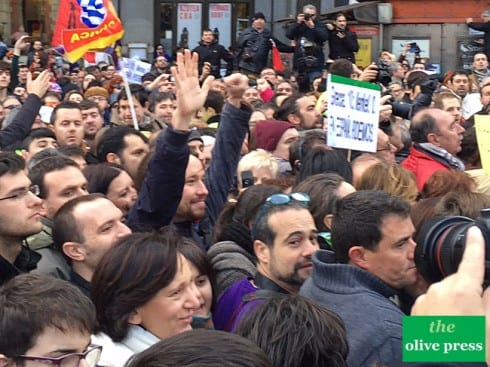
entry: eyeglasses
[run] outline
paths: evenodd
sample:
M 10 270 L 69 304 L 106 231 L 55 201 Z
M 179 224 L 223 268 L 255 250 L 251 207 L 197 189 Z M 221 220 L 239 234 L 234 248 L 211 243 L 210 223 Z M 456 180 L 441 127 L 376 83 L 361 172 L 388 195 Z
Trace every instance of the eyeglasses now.
M 122 85 L 118 84 L 116 84 L 115 86 L 114 84 L 114 89 L 122 89 Z
M 62 367 L 78 367 L 82 359 L 86 361 L 87 365 L 90 367 L 95 367 L 97 364 L 100 358 L 102 350 L 102 346 L 94 345 L 90 345 L 85 352 L 81 353 L 73 353 L 67 354 L 59 357 L 53 358 L 46 357 L 28 356 L 22 355 L 14 357 L 19 359 L 33 361 L 44 364 L 48 364 L 53 366 Z
M 307 193 L 297 192 L 296 193 L 286 194 L 280 193 L 269 196 L 264 203 L 261 208 L 257 216 L 252 229 L 252 238 L 255 238 L 257 225 L 259 224 L 263 217 L 267 209 L 271 206 L 287 205 L 292 202 L 297 202 L 302 204 L 306 206 L 310 203 L 310 197 Z
M 30 187 L 17 190 L 15 193 L 6 197 L 0 198 L 0 201 L 12 199 L 17 200 L 24 199 L 22 198 L 26 197 L 29 192 L 38 197 L 40 193 L 40 189 L 38 185 L 31 185 Z

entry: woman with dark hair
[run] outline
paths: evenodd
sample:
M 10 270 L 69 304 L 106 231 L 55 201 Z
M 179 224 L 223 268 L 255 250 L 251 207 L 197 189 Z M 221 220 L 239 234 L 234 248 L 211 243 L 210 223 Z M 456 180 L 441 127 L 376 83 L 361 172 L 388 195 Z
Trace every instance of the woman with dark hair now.
M 214 228 L 214 239 L 216 243 L 212 245 L 208 251 L 208 256 L 216 275 L 216 300 L 224 290 L 237 281 L 245 277 L 254 277 L 256 270 L 256 259 L 253 248 L 253 243 L 250 231 L 255 217 L 262 204 L 270 195 L 281 192 L 280 188 L 274 185 L 265 185 L 262 184 L 249 187 L 241 193 L 236 202 L 230 202 L 226 204 L 216 222 Z
M 187 259 L 184 253 L 190 254 L 189 248 L 182 250 L 183 246 L 197 246 L 189 239 L 182 237 L 172 230 L 165 229 L 158 233 L 135 233 L 125 238 L 107 252 L 101 260 L 92 278 L 92 299 L 96 308 L 97 320 L 99 324 L 99 333 L 93 337 L 93 341 L 104 348 L 99 366 L 122 366 L 134 354 L 144 350 L 163 339 L 191 329 L 193 313 L 206 303 L 202 291 L 197 288 L 192 269 L 192 262 Z
M 193 367 L 270 367 L 274 366 L 263 351 L 253 343 L 246 339 L 237 335 L 221 331 L 194 330 L 174 336 L 162 341 L 140 354 L 131 359 L 127 367 L 162 367 L 166 366 Z
M 308 207 L 315 221 L 318 232 L 319 238 L 318 238 L 321 249 L 325 249 L 332 250 L 330 235 L 331 225 L 334 209 L 338 201 L 345 196 L 355 191 L 355 188 L 342 177 L 334 173 L 323 173 L 308 177 L 293 188 L 292 192 L 303 192 L 309 195 L 311 200 Z
M 202 295 L 202 302 L 199 308 L 194 311 L 192 325 L 192 329 L 201 328 L 214 329 L 211 311 L 214 304 L 213 294 L 215 286 L 214 271 L 206 254 L 201 248 L 194 243 L 185 240 L 178 248 L 179 252 L 189 261 L 193 280 L 195 285 Z
M 88 193 L 102 193 L 110 200 L 126 215 L 131 207 L 136 202 L 137 196 L 137 192 L 132 179 L 126 171 L 119 166 L 105 163 L 99 163 L 101 164 L 88 165 L 83 171 L 84 174 L 88 182 Z
M 346 159 L 344 152 L 337 150 L 328 150 L 323 147 L 319 147 L 311 150 L 301 161 L 301 167 L 297 175 L 296 185 L 298 184 L 306 178 L 313 175 L 321 173 L 337 173 L 348 183 L 352 184 L 353 176 L 351 164 Z

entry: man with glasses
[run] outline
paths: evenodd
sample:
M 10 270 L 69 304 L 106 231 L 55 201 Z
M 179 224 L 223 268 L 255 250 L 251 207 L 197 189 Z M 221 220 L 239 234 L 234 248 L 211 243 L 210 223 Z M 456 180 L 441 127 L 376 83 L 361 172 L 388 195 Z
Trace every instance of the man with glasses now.
M 40 366 L 63 367 L 95 367 L 100 359 L 102 347 L 90 344 L 90 337 L 95 331 L 96 324 L 95 309 L 91 301 L 86 297 L 74 286 L 64 281 L 40 275 L 26 274 L 13 279 L 0 288 L 0 366 L 20 366 L 29 367 Z
M 217 329 L 233 330 L 243 316 L 253 308 L 251 300 L 263 298 L 274 292 L 289 294 L 296 294 L 303 283 L 310 275 L 312 271 L 312 254 L 320 248 L 317 239 L 317 231 L 314 220 L 307 207 L 310 200 L 308 195 L 303 193 L 293 193 L 291 194 L 274 194 L 267 199 L 259 211 L 253 225 L 252 232 L 253 247 L 257 260 L 257 272 L 254 279 L 245 278 L 237 282 L 224 291 L 217 304 L 214 321 Z M 257 293 L 258 289 L 263 290 Z
M 34 270 L 41 256 L 21 244 L 26 237 L 41 231 L 42 225 L 40 220 L 42 205 L 42 201 L 39 197 L 39 186 L 32 186 L 31 180 L 25 175 L 25 162 L 23 158 L 13 153 L 1 152 L 0 157 L 0 284 L 22 273 Z

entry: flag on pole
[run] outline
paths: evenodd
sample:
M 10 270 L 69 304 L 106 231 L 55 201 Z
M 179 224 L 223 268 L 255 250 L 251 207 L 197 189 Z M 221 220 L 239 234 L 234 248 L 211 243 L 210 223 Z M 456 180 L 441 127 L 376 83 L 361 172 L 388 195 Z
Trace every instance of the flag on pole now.
M 111 1 L 112 0 L 60 0 L 58 16 L 55 31 L 53 37 L 52 45 L 56 50 L 60 50 L 64 57 L 71 62 L 75 62 L 84 56 L 87 51 L 97 49 L 105 49 L 123 37 L 124 31 L 123 26 Z

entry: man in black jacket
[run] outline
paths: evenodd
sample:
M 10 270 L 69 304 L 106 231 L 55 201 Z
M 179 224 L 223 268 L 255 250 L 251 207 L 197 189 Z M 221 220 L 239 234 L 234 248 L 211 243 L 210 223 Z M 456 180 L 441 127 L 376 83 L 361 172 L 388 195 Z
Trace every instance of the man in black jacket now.
M 215 38 L 213 31 L 209 29 L 205 29 L 202 33 L 202 38 L 197 47 L 192 50 L 192 52 L 196 52 L 199 56 L 199 74 L 201 75 L 203 71 L 203 67 L 205 63 L 210 63 L 210 75 L 214 76 L 217 80 L 221 78 L 220 70 L 221 68 L 221 60 L 224 60 L 227 64 L 227 74 L 232 74 L 234 57 L 223 45 L 219 44 Z
M 254 15 L 252 19 L 252 26 L 244 30 L 240 35 L 237 41 L 237 48 L 236 63 L 241 72 L 250 78 L 257 79 L 261 71 L 267 66 L 269 52 L 275 44 L 280 52 L 286 52 L 290 53 L 294 52 L 294 47 L 286 45 L 273 36 L 271 31 L 265 27 L 266 20 L 264 14 L 260 12 Z
M 466 22 L 469 28 L 480 31 L 484 32 L 484 37 L 483 50 L 489 60 L 490 58 L 490 9 L 486 9 L 481 16 L 483 22 L 478 23 L 473 21 L 473 18 L 466 18 Z
M 301 75 L 307 74 L 308 78 L 303 78 L 308 82 L 308 86 L 316 77 L 321 76 L 325 62 L 325 57 L 323 51 L 323 44 L 328 38 L 328 31 L 326 26 L 321 21 L 317 20 L 317 11 L 315 6 L 310 4 L 303 7 L 303 13 L 297 15 L 297 22 L 290 25 L 287 30 L 286 37 L 295 41 L 296 45 L 294 53 L 294 70 Z
M 334 60 L 341 58 L 347 59 L 355 64 L 355 58 L 354 53 L 358 51 L 359 47 L 356 33 L 348 30 L 346 16 L 342 13 L 337 13 L 334 24 L 326 24 L 329 31 L 329 42 L 330 58 Z

